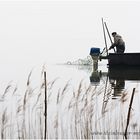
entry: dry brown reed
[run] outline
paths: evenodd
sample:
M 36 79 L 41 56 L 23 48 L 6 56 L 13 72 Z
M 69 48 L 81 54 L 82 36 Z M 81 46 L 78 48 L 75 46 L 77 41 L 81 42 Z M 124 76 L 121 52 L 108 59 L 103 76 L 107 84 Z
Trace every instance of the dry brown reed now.
M 5 130 L 8 119 L 7 114 L 7 109 L 5 109 L 2 115 L 1 129 L 1 139 L 5 139 L 6 138 L 5 134 Z
M 127 95 L 129 95 L 125 92 L 123 92 L 123 93 L 120 100 L 121 100 L 122 103 L 125 103 L 128 99 Z
M 57 103 L 62 103 L 64 98 L 64 96 L 66 96 L 68 89 L 69 85 L 69 81 L 67 81 L 67 82 L 63 88 L 61 92 L 60 93 L 60 89 L 58 93 L 59 95 L 57 98 Z
M 10 81 L 9 83 L 5 89 L 5 90 L 2 96 L 2 98 L 3 100 L 8 92 L 9 94 L 9 92 L 12 87 L 12 85 Z
M 105 85 L 97 86 L 85 85 L 83 80 L 80 81 L 78 86 L 74 91 L 70 87 L 70 81 L 66 82 L 64 86 L 59 88 L 58 90 L 54 92 L 55 84 L 57 84 L 57 78 L 50 82 L 47 81 L 47 77 L 41 77 L 41 82 L 39 88 L 36 90 L 31 87 L 32 79 L 31 81 L 32 71 L 28 76 L 26 85 L 26 89 L 23 95 L 18 96 L 15 94 L 19 91 L 17 85 L 12 92 L 12 99 L 16 98 L 15 102 L 16 106 L 12 113 L 8 107 L 4 107 L 1 116 L 0 115 L 1 120 L 0 127 L 1 139 L 11 137 L 19 139 L 52 139 L 68 139 L 103 139 L 122 138 L 123 136 L 116 135 L 114 136 L 109 134 L 105 135 L 95 135 L 94 132 L 102 132 L 123 131 L 125 127 L 126 118 L 125 117 L 126 113 L 125 109 L 119 110 L 119 105 L 121 109 L 127 103 L 128 97 L 126 92 L 123 93 L 121 98 L 118 102 L 118 104 L 113 105 L 110 103 L 112 90 L 107 90 L 103 97 L 103 94 L 105 89 Z M 5 90 L 3 95 L 4 103 L 6 102 L 6 98 L 9 92 L 11 92 L 12 86 L 10 82 Z M 139 123 L 135 122 L 134 126 L 128 126 L 134 129 L 134 131 L 140 132 Z M 11 119 L 9 118 L 14 119 L 16 115 L 16 119 L 12 121 L 8 121 Z M 104 114 L 102 114 L 102 106 L 104 109 Z M 51 108 L 55 111 L 51 114 Z M 51 100 L 51 98 L 55 98 L 57 100 Z M 43 127 L 46 126 L 46 130 L 45 131 Z M 44 99 L 46 100 L 44 106 Z M 62 106 L 66 104 L 68 106 Z M 47 110 L 50 111 L 47 114 Z M 17 132 L 15 134 L 11 132 Z M 65 98 L 68 102 L 66 103 Z M 46 118 L 44 119 L 44 114 Z M 130 122 L 130 117 L 128 119 Z M 45 120 L 46 121 L 45 125 L 44 124 Z M 13 127 L 12 125 L 17 125 Z

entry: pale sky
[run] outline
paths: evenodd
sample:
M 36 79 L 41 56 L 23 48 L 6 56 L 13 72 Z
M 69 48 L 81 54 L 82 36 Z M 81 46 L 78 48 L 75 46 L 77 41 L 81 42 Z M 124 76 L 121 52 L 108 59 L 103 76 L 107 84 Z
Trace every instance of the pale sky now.
M 14 1 L 0 1 L 0 63 L 12 63 L 16 62 L 23 63 L 29 62 L 34 64 L 36 63 L 63 62 L 76 60 L 79 58 L 85 58 L 89 53 L 91 47 L 98 47 L 102 49 L 105 47 L 104 42 L 101 19 L 103 17 L 107 24 L 110 31 L 111 32 L 115 31 L 122 36 L 126 43 L 126 52 L 140 52 L 139 40 L 140 24 L 140 1 L 100 1 L 73 1 L 75 0 L 70 1 L 66 0 L 66 1 L 24 1 Z M 108 46 L 110 46 L 110 42 L 108 39 Z

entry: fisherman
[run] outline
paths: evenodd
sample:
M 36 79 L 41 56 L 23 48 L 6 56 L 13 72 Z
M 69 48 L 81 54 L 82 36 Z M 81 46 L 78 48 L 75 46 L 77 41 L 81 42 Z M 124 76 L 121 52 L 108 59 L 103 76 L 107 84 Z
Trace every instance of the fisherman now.
M 114 39 L 114 43 L 110 46 L 109 50 L 114 49 L 112 48 L 116 47 L 116 53 L 124 53 L 125 49 L 125 43 L 120 35 L 119 35 L 115 32 L 113 32 L 112 35 Z

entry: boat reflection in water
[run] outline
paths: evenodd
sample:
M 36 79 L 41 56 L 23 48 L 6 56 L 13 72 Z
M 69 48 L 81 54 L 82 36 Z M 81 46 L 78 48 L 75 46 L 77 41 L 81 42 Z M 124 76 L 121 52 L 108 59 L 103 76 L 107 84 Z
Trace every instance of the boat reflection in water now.
M 101 79 L 106 78 L 106 83 L 105 87 L 107 85 L 108 81 L 110 86 L 113 91 L 111 92 L 112 94 L 112 99 L 116 99 L 117 97 L 121 96 L 123 91 L 124 91 L 125 87 L 125 81 L 140 81 L 140 67 L 138 66 L 126 67 L 128 66 L 122 67 L 124 66 L 113 66 L 108 68 L 108 72 L 104 72 L 93 69 L 93 71 L 90 77 L 90 81 L 92 85 L 96 85 L 96 86 L 100 84 L 101 80 Z

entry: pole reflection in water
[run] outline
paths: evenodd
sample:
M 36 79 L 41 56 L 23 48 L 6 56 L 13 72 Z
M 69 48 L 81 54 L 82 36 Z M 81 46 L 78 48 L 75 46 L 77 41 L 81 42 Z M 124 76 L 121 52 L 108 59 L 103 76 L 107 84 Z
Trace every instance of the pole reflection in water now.
M 110 82 L 111 86 L 114 91 L 114 93 L 112 95 L 112 99 L 117 99 L 115 98 L 121 96 L 121 94 L 123 91 L 125 87 L 125 80 L 121 79 L 117 79 L 115 80 L 110 80 Z

